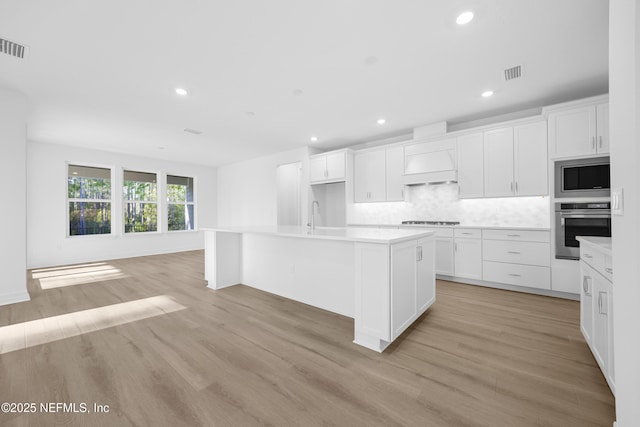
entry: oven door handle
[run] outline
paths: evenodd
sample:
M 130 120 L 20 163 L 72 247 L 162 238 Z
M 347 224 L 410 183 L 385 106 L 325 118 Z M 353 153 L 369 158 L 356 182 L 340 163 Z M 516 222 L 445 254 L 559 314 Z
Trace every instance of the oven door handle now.
M 560 217 L 561 219 L 568 218 L 573 218 L 582 219 L 586 218 L 591 219 L 610 219 L 612 215 L 604 214 L 589 215 L 579 214 L 561 214 Z

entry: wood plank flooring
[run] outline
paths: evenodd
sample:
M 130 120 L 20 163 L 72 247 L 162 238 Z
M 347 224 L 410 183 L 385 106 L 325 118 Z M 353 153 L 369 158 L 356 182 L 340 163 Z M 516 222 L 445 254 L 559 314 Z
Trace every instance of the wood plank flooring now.
M 73 269 L 48 269 L 29 272 L 30 302 L 0 307 L 0 342 L 11 339 L 15 348 L 0 353 L 0 402 L 59 402 L 109 405 L 109 413 L 0 413 L 1 426 L 499 426 L 611 426 L 614 419 L 614 400 L 579 330 L 579 303 L 570 301 L 441 281 L 437 282 L 437 301 L 426 314 L 381 355 L 353 344 L 353 320 L 244 286 L 214 291 L 205 288 L 202 250 L 192 252 L 119 260 Z M 132 302 L 161 296 L 170 300 L 171 310 L 129 313 Z M 91 310 L 112 304 L 123 318 L 119 322 Z M 78 334 L 68 333 L 69 322 L 36 321 L 74 313 L 61 319 L 72 319 Z M 24 345 L 15 338 L 16 330 L 25 331 Z

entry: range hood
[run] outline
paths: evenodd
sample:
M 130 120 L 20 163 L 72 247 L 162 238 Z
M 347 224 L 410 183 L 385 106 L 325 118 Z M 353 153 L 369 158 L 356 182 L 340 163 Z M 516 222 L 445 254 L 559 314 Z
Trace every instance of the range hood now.
M 405 168 L 403 178 L 404 185 L 437 184 L 457 182 L 456 143 L 456 138 L 450 138 L 442 140 L 429 142 L 418 142 L 405 146 Z

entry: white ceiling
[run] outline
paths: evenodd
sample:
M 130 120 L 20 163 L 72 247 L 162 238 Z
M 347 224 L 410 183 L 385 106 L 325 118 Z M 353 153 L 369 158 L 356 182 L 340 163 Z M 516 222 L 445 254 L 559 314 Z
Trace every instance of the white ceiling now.
M 95 148 L 215 166 L 310 144 L 309 137 L 317 134 L 319 148 L 343 146 L 405 133 L 414 127 L 444 120 L 459 122 L 608 92 L 608 0 L 322 0 L 235 0 L 231 1 L 195 0 L 112 0 L 99 2 L 82 0 L 1 0 L 0 36 L 30 46 L 29 56 L 23 60 L 0 54 L 0 85 L 26 93 L 31 105 L 28 121 L 29 140 Z M 523 64 L 524 78 L 505 83 L 502 69 Z M 475 11 L 475 19 L 465 27 L 455 25 L 456 15 L 468 9 Z M 174 93 L 174 87 L 186 87 L 190 95 L 181 98 Z M 479 94 L 490 88 L 496 95 L 485 100 Z M 202 135 L 185 134 L 184 127 L 202 130 Z M 379 116 L 387 119 L 385 126 L 375 124 Z

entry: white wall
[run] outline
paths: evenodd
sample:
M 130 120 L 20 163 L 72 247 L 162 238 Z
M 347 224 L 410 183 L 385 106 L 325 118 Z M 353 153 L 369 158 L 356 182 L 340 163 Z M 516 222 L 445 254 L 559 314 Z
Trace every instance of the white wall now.
M 217 177 L 215 168 L 121 154 L 60 145 L 27 142 L 27 267 L 31 268 L 184 251 L 204 248 L 204 238 L 201 231 L 143 233 L 124 235 L 122 216 L 122 170 L 126 168 L 137 171 L 156 172 L 162 177 L 167 174 L 195 177 L 196 227 L 210 227 L 216 225 L 217 209 L 216 205 Z M 114 207 L 112 219 L 112 235 L 79 236 L 67 237 L 67 162 L 74 164 L 111 167 L 114 171 L 115 192 L 112 196 Z M 164 213 L 164 209 L 159 210 L 159 219 Z
M 610 0 L 610 38 L 609 42 L 610 56 L 610 124 L 612 188 L 624 188 L 624 215 L 612 217 L 614 285 L 613 292 L 616 399 L 617 427 L 631 427 L 640 425 L 640 264 L 640 171 L 638 167 L 640 163 L 640 0 Z
M 302 162 L 302 179 L 301 184 L 302 190 L 301 213 L 303 225 L 307 223 L 308 205 L 309 169 L 308 164 L 309 150 L 306 146 L 299 149 L 292 150 L 228 165 L 218 168 L 218 224 L 224 226 L 259 225 L 277 225 L 277 166 L 298 161 Z
M 3 227 L 0 249 L 0 305 L 29 300 L 29 296 L 26 288 L 26 185 L 26 98 L 20 94 L 0 87 L 0 179 L 3 184 L 2 199 L 2 207 L 0 211 L 0 222 Z
M 462 225 L 479 226 L 550 227 L 550 204 L 549 197 L 521 197 L 478 199 L 458 199 L 458 184 L 444 184 L 440 185 L 426 185 L 406 187 L 406 202 L 360 203 L 354 204 L 348 211 L 347 223 L 352 224 L 398 224 L 404 220 L 460 221 Z

